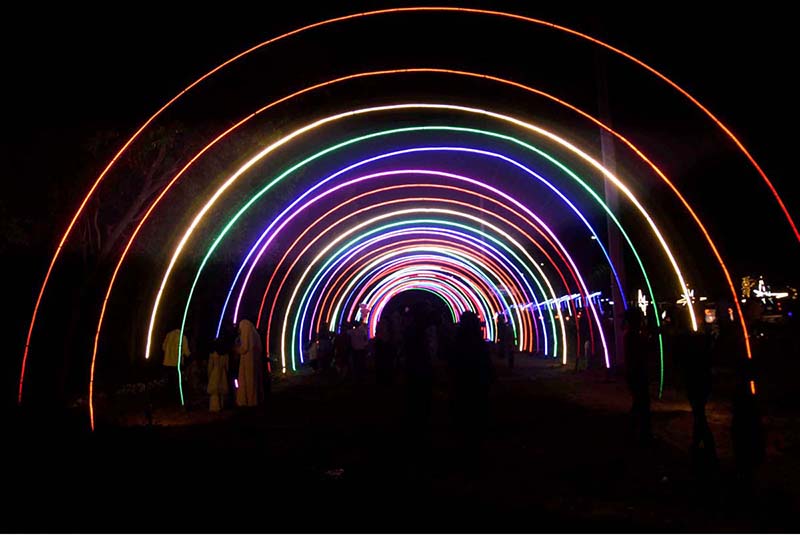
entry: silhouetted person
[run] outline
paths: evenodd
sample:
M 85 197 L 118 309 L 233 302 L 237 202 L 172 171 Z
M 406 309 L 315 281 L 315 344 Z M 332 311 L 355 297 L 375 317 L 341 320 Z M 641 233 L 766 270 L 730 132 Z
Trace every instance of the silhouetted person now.
M 239 323 L 239 337 L 235 349 L 240 358 L 238 377 L 238 388 L 236 392 L 236 404 L 241 407 L 255 407 L 263 402 L 264 390 L 263 374 L 266 368 L 262 361 L 262 347 L 259 334 L 252 322 L 243 318 Z
M 695 472 L 702 476 L 708 476 L 709 472 L 715 471 L 718 463 L 714 438 L 707 421 L 705 408 L 711 394 L 712 384 L 712 367 L 711 338 L 705 327 L 702 316 L 697 316 L 699 327 L 698 331 L 692 331 L 688 310 L 677 310 L 672 320 L 674 332 L 671 346 L 675 362 L 682 373 L 687 396 L 693 415 L 693 436 L 690 451 Z
M 229 392 L 229 383 L 228 379 L 229 363 L 229 357 L 221 339 L 214 339 L 212 346 L 212 351 L 209 356 L 207 367 L 207 375 L 208 379 L 206 392 L 209 394 L 209 410 L 213 412 L 217 412 L 223 409 Z
M 238 337 L 238 327 L 235 325 L 228 325 L 221 331 L 219 342 L 221 351 L 229 356 L 228 365 L 228 389 L 223 406 L 231 407 L 235 405 L 236 387 L 238 380 L 240 357 L 234 350 Z
M 737 382 L 733 399 L 731 433 L 736 469 L 737 483 L 745 497 L 751 495 L 753 491 L 755 471 L 765 458 L 766 438 L 751 381 L 752 375 L 748 373 L 747 363 L 742 360 L 738 367 L 737 374 Z
M 190 405 L 204 393 L 207 381 L 206 374 L 207 362 L 200 360 L 199 356 L 196 354 L 187 359 L 185 390 L 185 396 L 187 400 L 187 406 Z
M 314 333 L 311 341 L 308 347 L 307 353 L 308 359 L 308 364 L 315 372 L 319 370 L 319 358 L 320 340 L 318 336 Z
M 505 316 L 498 316 L 497 326 L 500 357 L 507 360 L 509 369 L 513 369 L 514 365 L 514 336 L 512 326 L 507 321 Z
M 166 400 L 175 403 L 180 403 L 180 398 L 179 385 L 181 382 L 179 377 L 178 368 L 180 365 L 181 374 L 185 374 L 186 368 L 186 359 L 191 355 L 188 340 L 185 334 L 181 336 L 181 329 L 174 329 L 167 334 L 162 344 L 163 356 L 163 366 L 166 377 Z
M 355 321 L 352 328 L 349 332 L 351 349 L 351 358 L 355 380 L 360 383 L 364 379 L 366 368 L 366 362 L 369 339 L 369 333 L 366 323 Z
M 334 364 L 339 376 L 343 378 L 349 375 L 350 371 L 351 350 L 350 337 L 346 325 L 342 325 L 334 338 Z
M 449 362 L 455 340 L 457 329 L 457 325 L 453 323 L 451 317 L 447 316 L 442 316 L 438 325 L 439 353 L 438 357 L 443 360 Z
M 318 355 L 320 370 L 323 372 L 329 372 L 333 359 L 333 343 L 331 339 L 331 332 L 327 330 L 323 330 L 320 336 L 319 343 Z
M 374 342 L 374 354 L 376 375 L 377 383 L 381 385 L 387 385 L 392 383 L 395 350 L 392 344 L 391 339 L 390 321 L 383 316 L 379 321 L 376 328 L 376 336 Z
M 484 339 L 479 318 L 472 312 L 466 311 L 461 316 L 449 360 L 453 385 L 453 408 L 456 425 L 467 439 L 476 439 L 484 433 L 488 420 L 488 401 L 489 387 L 493 379 L 493 370 L 488 347 Z
M 578 350 L 575 363 L 575 372 L 580 371 L 582 362 L 584 369 L 588 369 L 589 365 L 591 346 L 590 325 L 589 327 L 590 319 L 587 315 L 585 318 L 581 311 L 577 311 L 575 315 L 575 319 L 580 338 L 580 345 L 577 350 Z
M 644 331 L 644 318 L 640 310 L 635 307 L 630 307 L 625 313 L 623 327 L 623 342 L 625 346 L 625 372 L 626 380 L 632 399 L 631 415 L 634 434 L 638 441 L 645 443 L 649 442 L 652 438 L 650 408 L 649 380 L 647 366 L 647 338 Z
M 394 358 L 395 364 L 399 366 L 399 362 L 405 328 L 403 317 L 399 310 L 395 309 L 391 314 L 389 320 L 390 324 L 391 342 L 392 346 L 394 349 Z
M 402 352 L 406 373 L 407 396 L 409 417 L 413 425 L 426 426 L 430 417 L 433 379 L 432 362 L 429 344 L 426 335 L 428 320 L 425 308 L 422 303 L 416 303 L 411 308 L 409 312 L 402 342 Z

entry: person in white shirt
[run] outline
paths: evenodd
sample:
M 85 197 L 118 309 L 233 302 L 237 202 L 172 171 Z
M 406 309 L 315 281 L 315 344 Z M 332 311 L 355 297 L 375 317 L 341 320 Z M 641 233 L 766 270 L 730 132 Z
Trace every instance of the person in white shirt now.
M 165 371 L 167 383 L 167 400 L 173 401 L 180 400 L 178 366 L 182 371 L 186 370 L 184 358 L 191 356 L 187 337 L 184 334 L 181 338 L 181 329 L 174 329 L 167 334 L 162 345 L 163 355 L 163 366 Z

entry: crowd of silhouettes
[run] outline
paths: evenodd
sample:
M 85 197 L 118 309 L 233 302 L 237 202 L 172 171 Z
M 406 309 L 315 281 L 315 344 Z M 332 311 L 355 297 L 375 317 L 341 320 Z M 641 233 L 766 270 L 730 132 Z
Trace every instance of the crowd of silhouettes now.
M 263 352 L 261 335 L 250 320 L 242 319 L 235 325 L 224 327 L 218 336 L 209 342 L 207 359 L 191 350 L 188 338 L 176 329 L 167 334 L 162 345 L 163 356 L 162 365 L 166 379 L 165 406 L 173 406 L 181 404 L 188 409 L 205 397 L 208 402 L 208 409 L 213 412 L 234 407 L 254 407 L 262 405 L 271 390 L 271 364 Z
M 402 383 L 408 421 L 413 431 L 427 433 L 431 420 L 437 361 L 445 365 L 451 423 L 468 444 L 477 444 L 488 430 L 490 389 L 495 378 L 491 343 L 486 342 L 486 322 L 472 312 L 462 312 L 457 323 L 424 300 L 388 311 L 378 320 L 371 338 L 368 324 L 359 320 L 343 323 L 336 332 L 323 330 L 313 335 L 303 360 L 317 373 L 359 385 L 368 382 L 368 362 L 373 364 L 375 384 L 388 387 Z M 752 362 L 738 353 L 738 333 L 732 307 L 721 301 L 712 314 L 693 304 L 663 308 L 660 329 L 635 305 L 625 311 L 623 324 L 624 376 L 631 400 L 630 417 L 632 436 L 639 446 L 653 443 L 651 404 L 652 389 L 651 370 L 656 361 L 660 336 L 692 412 L 692 437 L 689 450 L 693 474 L 707 482 L 714 481 L 719 469 L 716 444 L 705 410 L 712 396 L 712 372 L 715 360 L 735 363 L 736 384 L 732 400 L 733 419 L 731 433 L 738 482 L 745 491 L 753 489 L 756 469 L 765 459 L 765 435 L 756 399 Z M 187 339 L 176 328 L 163 340 L 164 366 L 168 388 L 175 392 L 180 372 L 188 392 L 206 391 L 210 411 L 261 405 L 271 386 L 271 366 L 262 349 L 262 339 L 252 322 L 245 319 L 223 331 L 212 343 L 207 363 L 192 356 Z M 516 342 L 513 326 L 503 314 L 495 318 L 497 343 L 493 352 L 513 371 Z M 580 333 L 587 346 L 581 350 L 589 357 L 588 325 Z M 693 326 L 687 307 L 694 307 L 697 329 Z
M 650 412 L 651 386 L 649 371 L 657 353 L 657 336 L 662 335 L 667 357 L 677 372 L 676 382 L 682 389 L 692 413 L 692 428 L 691 441 L 688 447 L 692 472 L 700 483 L 715 484 L 719 482 L 719 462 L 715 439 L 707 415 L 707 406 L 712 397 L 715 364 L 732 368 L 735 379 L 730 404 L 732 412 L 731 437 L 735 464 L 735 488 L 746 496 L 753 493 L 756 469 L 765 459 L 766 435 L 759 410 L 753 361 L 742 354 L 740 337 L 733 308 L 727 301 L 721 300 L 714 306 L 701 307 L 698 303 L 670 306 L 663 309 L 661 328 L 657 330 L 636 307 L 626 310 L 623 331 L 625 376 L 632 402 L 631 419 L 634 436 L 639 442 L 648 443 L 653 439 Z M 757 318 L 752 318 L 751 332 L 759 329 Z M 690 314 L 690 306 L 695 319 L 694 326 Z

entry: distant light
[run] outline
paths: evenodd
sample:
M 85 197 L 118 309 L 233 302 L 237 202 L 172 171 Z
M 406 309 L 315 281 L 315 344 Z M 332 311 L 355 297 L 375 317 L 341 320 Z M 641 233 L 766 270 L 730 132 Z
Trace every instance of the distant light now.
M 667 311 L 665 309 L 663 312 L 662 310 L 661 318 L 664 319 L 666 318 Z
M 238 379 L 234 379 L 234 384 L 236 389 L 238 389 L 239 388 Z
M 597 237 L 593 235 L 590 237 L 592 240 L 597 240 Z
M 752 394 L 755 395 L 756 393 L 755 382 L 751 380 L 750 383 L 750 389 Z
M 793 313 L 794 312 L 790 311 L 786 314 L 790 317 L 793 317 Z
M 706 301 L 707 299 L 707 297 L 700 297 L 699 300 L 702 301 Z
M 610 301 L 608 302 L 610 305 L 614 305 L 614 301 Z

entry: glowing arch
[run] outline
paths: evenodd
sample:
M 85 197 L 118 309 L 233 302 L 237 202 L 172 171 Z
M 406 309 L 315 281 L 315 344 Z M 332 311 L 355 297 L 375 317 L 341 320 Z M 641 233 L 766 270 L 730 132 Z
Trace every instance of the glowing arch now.
M 446 275 L 439 271 L 443 267 L 452 265 L 423 264 L 412 266 L 398 273 L 396 277 L 393 273 L 379 281 L 367 299 L 359 303 L 372 304 L 376 296 L 382 296 L 396 287 L 420 281 L 426 281 L 441 284 L 456 291 L 464 297 L 469 310 L 478 313 L 479 317 L 486 319 L 492 318 L 494 312 L 498 308 L 491 305 L 497 305 L 497 296 L 492 294 L 490 290 L 487 294 L 485 288 L 472 288 L 465 283 L 459 281 L 451 275 Z M 360 315 L 354 311 L 359 306 L 357 304 L 347 316 L 358 319 Z M 489 338 L 493 338 L 492 327 Z M 466 271 L 459 274 L 466 275 Z
M 186 93 L 206 79 L 242 57 L 260 48 L 293 35 L 318 27 L 360 17 L 408 11 L 453 11 L 505 17 L 537 24 L 568 33 L 614 52 L 642 67 L 667 83 L 682 94 L 714 121 L 736 145 L 748 159 L 769 187 L 793 229 L 796 237 L 800 242 L 800 234 L 781 198 L 764 172 L 744 146 L 728 128 L 695 98 L 680 86 L 652 67 L 635 57 L 596 38 L 569 28 L 530 17 L 503 12 L 470 8 L 446 7 L 412 7 L 388 9 L 348 15 L 314 23 L 291 31 L 261 43 L 229 59 L 196 80 L 171 99 L 154 114 L 127 140 L 94 182 L 75 213 L 61 239 L 52 258 L 36 300 L 26 340 L 22 363 L 17 401 L 21 402 L 25 368 L 32 333 L 39 307 L 53 268 L 65 243 L 88 201 L 109 170 L 133 141 L 165 110 Z M 751 356 L 746 327 L 743 325 L 748 358 Z M 723 265 L 725 273 L 731 287 L 730 277 Z M 719 255 L 712 243 L 712 247 L 719 260 Z M 742 316 L 739 305 L 736 301 L 738 313 Z M 705 233 L 709 242 L 711 238 Z
M 410 214 L 438 214 L 455 216 L 478 223 L 490 229 L 515 247 L 528 259 L 529 263 L 539 269 L 538 265 L 515 239 L 493 224 L 465 213 L 446 209 L 418 209 L 399 210 L 373 218 L 353 227 L 329 243 L 309 264 L 303 273 L 290 298 L 281 335 L 281 349 L 282 357 L 285 357 L 285 342 L 288 319 L 288 312 L 304 280 L 311 268 L 324 255 L 338 243 L 363 228 L 388 218 Z M 306 296 L 312 291 L 314 282 L 328 265 L 354 242 L 351 241 L 329 257 L 329 259 L 317 273 L 309 284 L 300 303 L 298 314 L 306 314 L 299 311 L 303 309 L 302 305 L 306 300 Z M 609 365 L 608 352 L 604 336 L 600 331 L 601 341 L 603 345 L 607 366 Z M 598 324 L 601 324 L 593 305 L 590 301 L 590 308 Z M 561 323 L 562 340 L 566 342 L 566 336 L 563 319 Z M 585 293 L 589 294 L 579 273 L 577 274 Z M 472 231 L 483 235 L 492 240 L 494 238 L 476 229 Z M 442 221 L 446 225 L 460 225 L 453 222 Z M 557 238 L 551 235 L 555 242 L 560 244 Z M 551 295 L 556 295 L 551 286 Z M 418 222 L 428 223 L 423 219 Z M 294 333 L 297 328 L 292 328 Z M 573 263 L 573 269 L 577 270 Z M 298 322 L 296 317 L 295 326 Z M 292 347 L 292 358 L 294 354 Z
M 706 238 L 723 270 L 731 292 L 735 297 L 735 290 L 728 271 L 707 231 L 686 201 L 661 171 L 642 153 L 625 138 L 585 112 L 551 95 L 518 83 L 487 75 L 441 69 L 404 69 L 391 71 L 382 71 L 362 74 L 366 76 L 376 74 L 395 74 L 401 72 L 444 72 L 488 79 L 509 84 L 548 98 L 565 106 L 593 122 L 619 139 L 629 147 L 653 169 L 670 187 L 690 212 Z M 347 79 L 359 77 L 363 75 L 352 75 L 310 87 L 273 102 L 242 120 L 216 138 L 187 163 L 171 181 L 153 202 L 134 231 L 120 258 L 112 276 L 102 307 L 95 338 L 90 376 L 90 417 L 93 422 L 91 401 L 95 361 L 100 330 L 105 310 L 115 278 L 125 257 L 144 222 L 169 189 L 192 164 L 197 159 L 221 139 L 261 111 L 304 92 Z M 19 401 L 21 398 L 29 341 L 41 297 L 47 282 L 46 278 L 37 301 L 28 335 L 20 378 Z M 751 356 L 746 327 L 739 303 L 735 301 L 745 338 L 747 357 Z
M 577 283 L 578 279 L 568 260 L 546 233 L 539 229 L 536 223 L 532 221 L 524 215 L 500 201 L 476 192 L 456 187 L 438 184 L 414 184 L 399 185 L 370 190 L 369 192 L 360 194 L 320 215 L 314 222 L 309 225 L 296 237 L 294 241 L 285 251 L 272 274 L 264 294 L 257 318 L 260 324 L 264 303 L 270 287 L 278 269 L 300 241 L 320 222 L 348 203 L 363 199 L 368 196 L 392 190 L 404 189 L 410 186 L 434 189 L 452 190 L 475 197 L 479 197 L 494 204 L 496 204 L 537 230 L 554 249 L 568 268 Z M 359 181 L 372 178 L 396 175 L 402 176 L 409 171 L 414 172 L 418 170 L 402 170 L 372 174 L 338 185 L 336 189 L 342 188 Z M 528 235 L 529 240 L 538 247 L 558 273 L 569 292 L 569 285 L 555 262 L 536 240 Z M 306 246 L 302 252 L 294 256 L 294 262 L 285 275 L 277 292 L 280 293 L 280 289 L 291 271 L 292 267 L 299 261 L 305 251 L 312 246 L 313 242 Z M 372 208 L 368 207 L 351 213 L 338 221 L 339 224 Z M 458 175 L 436 172 L 435 175 L 461 180 L 465 178 Z M 373 206 L 384 206 L 408 201 L 400 200 L 383 202 Z M 464 206 L 471 206 L 465 203 L 447 200 L 448 203 Z M 517 203 L 516 206 L 529 213 L 531 212 Z M 271 318 L 275 303 L 274 299 L 270 314 Z M 318 236 L 327 233 L 331 226 L 330 226 Z M 487 186 L 481 185 L 489 190 L 496 190 Z M 332 190 L 317 196 L 322 197 Z M 525 233 L 521 229 L 517 228 L 518 232 Z M 477 185 L 481 183 L 475 182 L 470 184 Z M 428 175 L 433 172 L 423 172 Z M 268 336 L 270 323 L 268 325 Z M 307 202 L 310 204 L 314 200 Z M 418 200 L 423 198 L 414 198 Z
M 148 356 L 152 340 L 152 334 L 160 300 L 170 275 L 183 249 L 197 226 L 223 192 L 251 167 L 271 152 L 295 138 L 324 124 L 344 118 L 372 112 L 405 109 L 438 109 L 462 111 L 491 117 L 512 123 L 537 133 L 555 142 L 571 151 L 602 173 L 618 187 L 634 205 L 647 222 L 668 258 L 684 295 L 690 294 L 676 260 L 659 229 L 644 208 L 628 188 L 612 173 L 606 169 L 596 160 L 572 144 L 554 134 L 533 125 L 508 116 L 484 110 L 454 105 L 438 104 L 399 104 L 361 109 L 334 115 L 317 121 L 297 130 L 259 152 L 241 167 L 222 184 L 197 214 L 177 246 L 170 261 L 159 288 L 151 315 L 146 350 Z M 210 251 L 214 249 L 235 220 L 232 220 L 214 243 Z M 693 311 L 689 308 L 693 329 L 697 329 L 696 319 Z M 278 179 L 271 182 L 262 192 L 266 192 Z M 256 200 L 254 196 L 246 207 Z M 200 268 L 207 262 L 208 254 Z M 606 353 L 606 364 L 610 363 Z M 193 282 L 190 298 L 194 287 Z M 183 325 L 186 314 L 184 313 Z
M 378 207 L 388 206 L 393 204 L 423 201 L 436 201 L 459 206 L 465 206 L 477 211 L 489 215 L 496 217 L 496 215 L 478 207 L 448 199 L 434 198 L 404 198 L 391 201 L 382 202 L 356 211 L 337 222 L 340 224 L 349 219 L 359 214 Z M 317 233 L 316 237 L 308 244 L 304 247 L 303 251 L 295 255 L 292 265 L 284 276 L 279 286 L 271 308 L 269 318 L 272 318 L 275 305 L 279 294 L 282 287 L 293 267 L 303 257 L 304 253 L 333 228 L 335 226 L 330 226 L 320 233 Z M 523 230 L 517 226 L 506 221 L 506 224 L 514 227 L 516 231 L 527 237 L 532 243 L 536 244 L 535 240 Z M 554 296 L 551 285 L 547 281 L 547 276 L 542 272 L 540 267 L 538 265 L 534 266 L 551 289 L 551 296 Z M 547 293 L 542 288 L 535 275 L 529 272 L 534 281 L 540 289 L 543 295 Z M 557 266 L 549 256 L 545 249 L 540 249 L 554 266 L 558 270 Z M 430 188 L 448 188 L 442 185 L 421 185 Z M 294 244 L 288 248 L 284 254 L 284 259 L 292 251 Z M 258 318 L 261 319 L 264 300 L 266 297 L 266 290 L 265 295 L 262 299 L 262 308 L 259 312 Z M 577 281 L 580 281 L 573 267 L 570 269 Z M 314 228 L 314 223 L 303 232 L 304 235 L 310 229 Z M 271 322 L 267 322 L 267 326 L 268 339 Z M 302 235 L 295 238 L 295 244 L 299 241 Z M 567 288 L 569 287 L 562 275 L 561 276 Z M 381 190 L 375 190 L 370 193 L 379 193 Z M 319 220 L 323 219 L 327 214 L 319 217 Z M 497 201 L 487 198 L 490 201 L 497 203 Z M 562 247 L 562 250 L 566 253 L 562 246 L 556 246 L 552 244 L 555 247 Z M 274 277 L 275 272 L 274 270 L 270 280 Z M 552 322 L 552 314 L 548 311 L 551 316 L 551 324 Z M 359 196 L 351 200 L 357 200 Z M 547 234 L 542 235 L 547 238 Z M 363 196 L 370 194 L 361 194 Z M 385 187 L 383 190 L 389 189 Z M 507 206 L 505 210 L 509 210 Z M 564 359 L 567 359 L 565 354 Z
M 393 238 L 403 238 L 401 234 L 395 231 L 366 241 L 354 249 L 348 256 L 357 260 L 347 265 L 340 265 L 340 273 L 331 286 L 325 284 L 320 291 L 320 296 L 312 310 L 311 318 L 316 320 L 316 332 L 324 319 L 331 329 L 337 325 L 336 314 L 346 302 L 354 303 L 353 295 L 357 287 L 370 285 L 369 281 L 382 277 L 389 270 L 394 270 L 411 262 L 407 256 L 410 252 L 441 252 L 475 262 L 480 262 L 509 292 L 510 298 L 518 304 L 526 304 L 535 301 L 526 292 L 527 283 L 515 276 L 515 267 L 503 264 L 504 260 L 493 251 L 482 244 L 473 243 L 456 234 L 450 234 L 440 231 L 415 232 L 415 234 L 426 234 L 425 238 L 402 239 L 380 247 L 372 247 L 378 242 Z M 529 345 L 524 349 L 523 338 L 520 339 L 520 350 L 539 348 L 538 328 L 536 322 L 524 322 L 529 319 L 518 310 L 516 319 L 511 315 L 516 335 L 516 325 L 519 324 L 521 329 L 535 332 L 536 345 L 527 335 Z M 370 251 L 373 260 L 365 259 L 364 251 Z M 448 236 L 448 241 L 428 236 Z M 337 284 L 347 275 L 341 286 Z M 330 303 L 326 309 L 325 304 L 330 298 Z
M 493 267 L 485 267 L 486 273 L 465 255 L 442 249 L 443 255 L 428 253 L 424 255 L 418 254 L 429 248 L 416 247 L 404 250 L 405 256 L 387 264 L 383 258 L 373 262 L 353 279 L 347 296 L 347 289 L 339 296 L 331 319 L 331 323 L 336 323 L 336 317 L 340 315 L 342 320 L 356 315 L 356 309 L 359 303 L 369 304 L 382 283 L 395 280 L 415 271 L 434 270 L 442 267 L 450 269 L 461 278 L 472 282 L 474 290 L 479 292 L 488 299 L 493 298 L 493 311 L 500 312 L 510 307 L 508 302 L 494 283 L 493 279 L 503 281 L 502 276 L 494 272 Z M 527 336 L 520 325 L 518 330 L 515 325 L 515 331 Z M 348 313 L 343 312 L 348 302 L 350 305 Z M 397 250 L 389 255 L 397 255 Z M 415 255 L 408 255 L 408 253 L 418 253 Z
M 241 169 L 238 173 L 227 181 L 220 190 L 219 189 L 213 198 L 206 205 L 201 213 L 195 219 L 192 225 L 189 230 L 184 236 L 184 238 L 179 245 L 178 250 L 176 254 L 182 249 L 189 235 L 202 217 L 203 215 L 227 187 L 242 173 L 243 173 L 245 169 Z M 356 112 L 351 112 L 346 114 L 341 114 L 332 118 L 327 118 L 326 120 L 322 120 L 316 124 L 305 127 L 299 131 L 297 131 L 290 136 L 290 137 L 294 137 L 299 135 L 308 130 L 316 126 L 322 122 L 333 120 L 348 115 L 354 115 Z M 465 107 L 459 107 L 451 105 L 394 105 L 393 108 L 400 107 L 416 106 L 423 107 L 431 107 L 431 106 L 448 109 L 460 109 L 464 111 Z M 265 151 L 268 152 L 275 149 L 278 146 L 288 141 L 288 137 L 287 137 L 266 149 Z M 149 337 L 152 338 L 152 324 L 154 319 L 153 316 L 155 315 L 151 315 L 151 326 L 148 332 Z M 519 121 L 512 118 L 505 118 L 516 125 L 521 123 L 525 125 L 524 123 Z M 174 266 L 174 262 L 177 255 L 174 255 L 168 272 L 171 270 L 171 266 Z M 499 116 L 499 114 L 495 114 L 492 112 L 483 112 L 487 115 L 494 116 Z M 614 177 L 606 172 L 607 176 L 613 177 L 615 184 L 619 184 L 618 180 Z M 247 167 L 252 166 L 255 160 L 251 160 L 248 164 L 244 165 Z M 157 301 L 161 293 L 163 293 L 163 285 L 157 297 Z M 603 168 L 595 161 L 593 161 L 596 167 Z M 532 127 L 531 125 L 528 125 L 529 129 L 536 130 L 536 127 Z M 261 152 L 263 153 L 255 158 L 257 159 L 265 154 L 265 152 Z M 90 393 L 92 389 L 92 383 L 90 380 Z M 730 283 L 730 279 L 728 275 L 728 280 L 732 289 L 732 283 Z M 637 151 L 637 154 L 645 158 L 642 154 Z M 389 107 L 379 107 L 382 109 L 386 109 Z M 154 309 L 154 313 L 157 309 L 157 305 Z M 92 379 L 93 377 L 93 366 L 92 368 Z M 371 111 L 375 111 L 375 109 L 370 109 Z M 693 313 L 690 311 L 693 319 Z M 477 113 L 481 113 L 480 111 L 476 111 Z M 659 175 L 663 177 L 663 173 Z M 748 355 L 749 353 L 749 345 L 748 347 Z M 656 170 L 655 166 L 651 164 Z M 623 192 L 627 192 L 624 189 Z M 471 109 L 466 109 L 467 110 L 473 110 Z M 725 268 L 726 273 L 727 275 L 727 271 Z M 742 318 L 742 323 L 744 322 Z M 712 245 L 713 248 L 713 242 Z M 737 305 L 738 308 L 738 302 Z M 93 360 L 94 363 L 94 357 Z
M 514 283 L 505 286 L 513 291 L 512 298 L 516 297 L 518 303 L 529 303 L 535 301 L 533 291 L 526 280 L 518 278 L 517 274 L 522 275 L 514 265 L 504 264 L 509 261 L 490 246 L 473 241 L 474 239 L 456 232 L 451 233 L 442 229 L 438 230 L 422 230 L 418 228 L 413 231 L 417 238 L 405 238 L 406 231 L 392 231 L 366 241 L 350 251 L 337 268 L 338 274 L 335 279 L 329 278 L 320 291 L 320 297 L 315 303 L 312 313 L 312 318 L 316 318 L 316 328 L 318 332 L 323 321 L 331 328 L 336 327 L 332 317 L 336 297 L 344 293 L 350 281 L 357 279 L 362 271 L 363 265 L 369 261 L 364 258 L 369 250 L 374 258 L 384 258 L 384 254 L 396 255 L 411 247 L 426 248 L 447 248 L 470 254 L 479 254 L 482 262 L 498 273 L 506 272 Z M 536 348 L 540 348 L 537 322 L 530 322 L 535 332 Z M 395 238 L 399 240 L 375 247 L 375 244 Z M 380 266 L 364 276 L 370 276 L 383 266 Z
M 432 274 L 428 275 L 422 273 L 417 276 L 402 280 L 388 280 L 380 287 L 376 289 L 376 295 L 366 305 L 372 304 L 382 310 L 388 300 L 399 293 L 416 288 L 422 285 L 441 288 L 442 290 L 459 287 L 451 280 L 437 277 Z M 486 338 L 493 341 L 496 336 L 491 320 L 493 316 L 492 310 L 485 308 L 485 304 L 476 303 L 474 297 L 469 297 L 468 306 L 463 309 L 475 312 L 480 319 L 486 322 Z M 367 323 L 370 334 L 374 337 L 379 311 L 376 315 L 371 313 Z
M 246 290 L 250 278 L 257 264 L 274 238 L 292 219 L 298 215 L 301 209 L 289 214 L 292 209 L 318 189 L 340 176 L 361 166 L 397 156 L 423 152 L 464 152 L 494 158 L 507 162 L 544 184 L 560 198 L 578 217 L 594 237 L 599 235 L 578 208 L 545 178 L 526 166 L 502 154 L 465 147 L 435 146 L 437 147 L 417 147 L 385 153 L 365 159 L 344 168 L 319 181 L 298 197 L 275 218 L 256 241 L 246 256 L 233 280 L 221 312 L 218 324 L 218 334 L 230 296 L 245 266 L 261 242 L 263 244 L 253 260 L 241 286 L 234 309 L 233 321 L 236 322 L 242 298 Z M 625 294 L 613 263 L 599 236 L 596 241 L 609 264 L 621 294 Z M 623 229 L 623 235 L 631 246 L 642 270 L 650 295 L 651 302 L 656 302 L 648 276 L 630 239 Z M 573 173 L 569 172 L 571 177 L 575 177 L 584 188 L 593 194 L 607 213 L 612 213 L 592 189 Z M 302 161 L 290 169 L 296 170 L 306 163 L 311 161 L 328 149 Z M 441 127 L 413 127 L 394 131 L 436 130 Z M 492 191 L 513 202 L 518 207 L 523 206 L 510 196 L 497 190 L 488 188 Z M 569 169 L 548 155 L 548 161 L 555 162 L 563 169 Z M 334 146 L 341 147 L 356 139 Z M 327 189 L 326 194 L 340 188 Z M 455 129 L 462 131 L 474 131 L 474 129 Z M 537 154 L 546 154 L 534 148 Z M 532 147 L 516 140 L 523 146 Z M 282 172 L 279 177 L 285 178 Z M 321 199 L 321 195 L 313 199 Z M 502 139 L 507 137 L 499 135 Z M 619 222 L 614 218 L 620 228 Z

